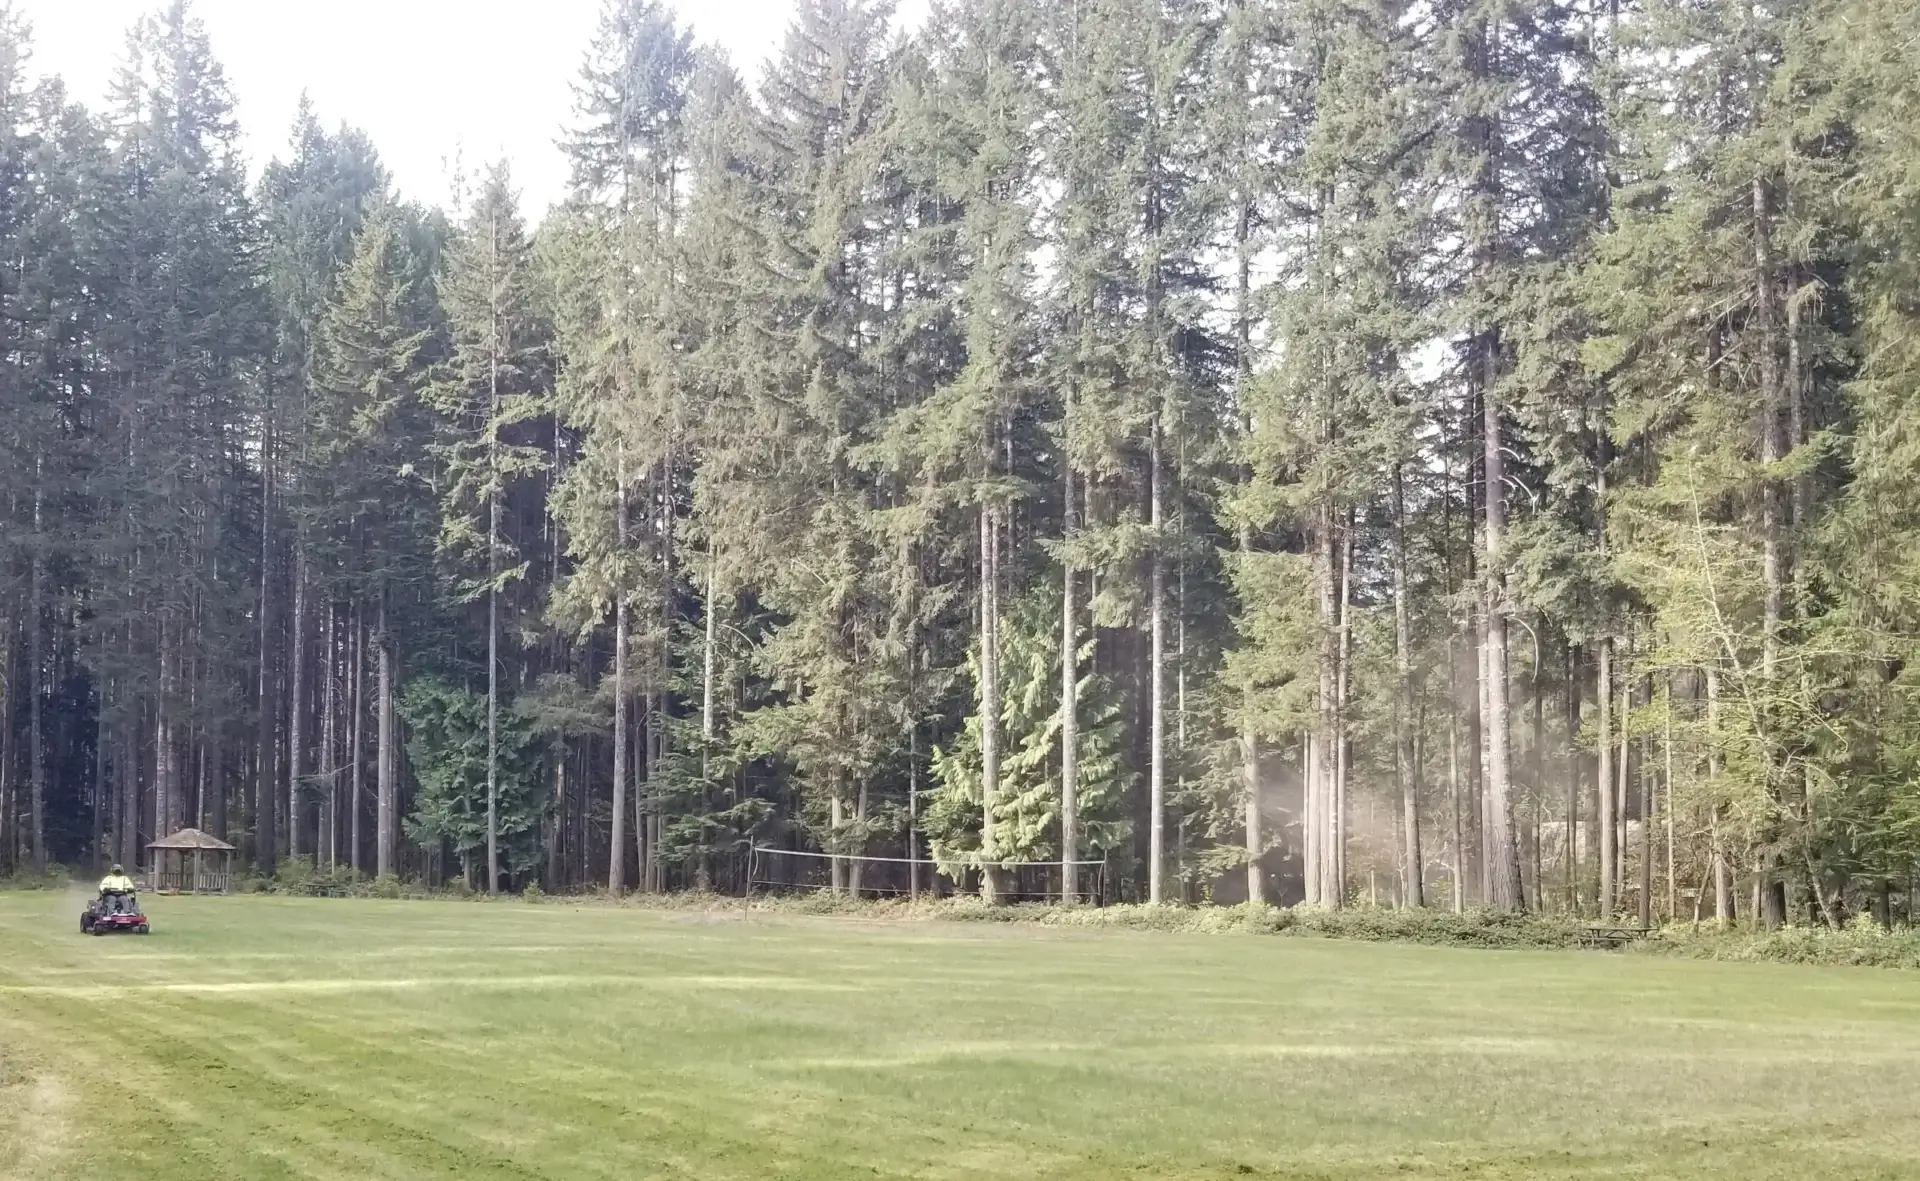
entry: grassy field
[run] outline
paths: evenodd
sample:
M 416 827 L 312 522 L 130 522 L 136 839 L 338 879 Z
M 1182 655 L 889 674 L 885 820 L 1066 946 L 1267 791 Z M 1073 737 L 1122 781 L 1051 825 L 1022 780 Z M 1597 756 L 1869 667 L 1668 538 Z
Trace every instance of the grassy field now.
M 1871 970 L 1718 964 L 1573 952 L 1505 953 L 1285 939 L 680 914 L 572 906 L 268 899 L 152 899 L 153 936 L 88 939 L 76 933 L 79 895 L 0 894 L 0 1177 L 207 1181 L 228 1178 L 1428 1178 L 1914 1178 L 1920 1162 L 1920 976 Z

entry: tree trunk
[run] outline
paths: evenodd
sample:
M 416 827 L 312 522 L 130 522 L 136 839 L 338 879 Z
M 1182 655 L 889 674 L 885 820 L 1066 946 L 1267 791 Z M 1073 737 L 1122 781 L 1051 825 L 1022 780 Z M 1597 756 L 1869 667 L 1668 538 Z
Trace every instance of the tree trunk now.
M 501 396 L 501 353 L 506 344 L 501 326 L 504 286 L 497 281 L 490 283 L 488 359 L 489 397 L 486 429 L 489 476 L 487 500 L 488 635 L 487 640 L 487 766 L 486 827 L 487 893 L 498 894 L 500 886 L 498 838 L 498 596 L 500 538 L 500 484 L 504 478 L 500 457 L 499 416 Z M 489 201 L 489 274 L 500 275 L 499 253 L 500 233 L 497 203 Z
M 353 610 L 353 625 L 349 698 L 350 819 L 349 826 L 349 864 L 355 875 L 359 875 L 363 868 L 361 819 L 364 783 L 363 748 L 363 716 L 365 711 L 364 674 L 365 630 L 361 604 L 356 603 Z
M 1248 900 L 1254 903 L 1265 903 L 1265 881 L 1262 864 L 1265 848 L 1262 820 L 1262 785 L 1258 739 L 1253 722 L 1254 691 L 1250 683 L 1242 688 L 1242 720 L 1240 742 L 1243 786 L 1246 798 L 1244 818 Z M 1239 531 L 1239 549 L 1244 557 L 1252 552 L 1251 527 L 1243 523 Z
M 1077 706 L 1078 642 L 1075 569 L 1071 558 L 1062 554 L 1060 736 L 1061 782 L 1061 897 L 1064 905 L 1075 904 L 1079 890 L 1077 859 L 1079 847 L 1078 788 L 1078 710 Z M 1071 461 L 1063 463 L 1063 542 L 1072 542 L 1075 502 Z M 1072 414 L 1071 393 L 1069 389 L 1067 415 Z
M 673 801 L 665 792 L 651 790 L 652 781 L 663 773 L 670 751 L 671 700 L 667 689 L 674 677 L 674 652 L 671 639 L 675 629 L 674 588 L 677 582 L 673 541 L 674 511 L 671 492 L 675 459 L 670 441 L 667 454 L 654 468 L 652 529 L 661 576 L 658 601 L 659 635 L 657 651 L 659 675 L 654 687 L 649 724 L 651 753 L 648 765 L 648 824 L 652 890 L 663 893 L 667 887 L 668 856 L 664 841 L 667 809 Z
M 120 741 L 121 757 L 118 761 L 118 804 L 116 830 L 119 853 L 117 859 L 132 872 L 136 872 L 139 864 L 139 786 L 136 762 L 139 757 L 137 726 L 140 720 L 136 712 Z
M 842 854 L 842 835 L 845 823 L 845 806 L 836 774 L 829 797 L 829 850 L 832 855 L 830 863 L 830 889 L 833 894 L 838 895 L 845 893 L 847 888 L 847 866 Z
M 290 858 L 299 856 L 300 846 L 300 795 L 305 768 L 304 755 L 307 680 L 305 672 L 306 648 L 305 626 L 306 608 L 306 561 L 303 549 L 297 549 L 295 562 L 292 631 L 292 650 L 289 769 L 287 800 L 287 853 Z M 266 869 L 271 870 L 270 857 Z
M 1457 705 L 1452 704 L 1450 693 L 1448 758 L 1449 795 L 1451 803 L 1453 833 L 1451 874 L 1452 880 L 1452 908 L 1455 914 L 1464 912 L 1465 896 L 1464 881 L 1465 867 L 1464 848 L 1466 841 L 1460 767 L 1459 713 Z M 1454 664 L 1451 640 L 1448 646 L 1449 667 Z
M 1264 876 L 1261 862 L 1265 849 L 1261 810 L 1262 792 L 1259 744 L 1253 721 L 1255 696 L 1252 684 L 1242 686 L 1241 697 L 1242 719 L 1240 741 L 1244 803 L 1245 854 L 1247 861 L 1247 889 L 1249 902 L 1260 903 L 1265 901 Z M 1252 553 L 1252 534 L 1250 526 L 1242 523 L 1238 535 L 1239 550 L 1244 559 Z M 1242 329 L 1242 348 L 1246 348 L 1244 323 Z M 1243 260 L 1243 306 L 1245 277 Z
M 1425 894 L 1419 832 L 1417 770 L 1414 756 L 1413 723 L 1414 699 L 1408 576 L 1405 491 L 1403 466 L 1395 463 L 1392 478 L 1394 543 L 1393 574 L 1396 691 L 1395 710 L 1395 763 L 1402 808 L 1402 897 L 1404 906 L 1425 907 Z
M 33 499 L 33 531 L 28 612 L 28 674 L 26 687 L 29 701 L 29 786 L 30 836 L 33 868 L 36 875 L 44 875 L 48 865 L 45 814 L 45 761 L 43 712 L 44 678 L 44 621 L 43 488 L 37 478 Z M 42 460 L 36 458 L 36 477 L 41 471 Z
M 1149 697 L 1149 903 L 1159 905 L 1164 899 L 1165 823 L 1165 587 L 1165 561 L 1161 552 L 1163 523 L 1163 461 L 1160 417 L 1156 411 L 1150 430 L 1150 530 L 1152 535 L 1150 560 L 1149 619 L 1150 642 Z
M 1779 636 L 1785 613 L 1785 574 L 1782 548 L 1780 491 L 1770 469 L 1781 460 L 1783 451 L 1776 301 L 1770 228 L 1770 196 L 1766 179 L 1757 176 L 1751 181 L 1755 298 L 1755 331 L 1760 340 L 1759 359 L 1761 461 L 1769 470 L 1761 486 L 1761 515 L 1763 614 L 1761 674 L 1765 692 L 1771 693 L 1778 670 Z M 1765 881 L 1760 918 L 1769 930 L 1785 923 L 1784 883 L 1775 879 L 1772 854 L 1765 854 L 1758 869 Z M 1769 766 L 1770 789 L 1777 798 L 1783 787 L 1778 767 Z
M 276 826 L 273 821 L 277 762 L 274 740 L 278 701 L 273 691 L 272 664 L 272 603 L 271 584 L 272 562 L 271 530 L 274 481 L 274 442 L 270 414 L 262 446 L 262 497 L 260 531 L 259 606 L 259 636 L 257 694 L 256 777 L 253 804 L 253 850 L 256 867 L 264 875 L 271 873 Z
M 608 889 L 616 895 L 624 891 L 625 819 L 630 737 L 628 723 L 626 592 L 624 585 L 617 585 L 614 592 L 614 662 L 613 779 L 611 802 Z M 623 454 L 616 475 L 616 545 L 622 549 L 626 546 L 628 516 Z
M 1751 183 L 1754 232 L 1755 300 L 1755 330 L 1760 338 L 1758 377 L 1762 418 L 1760 433 L 1762 464 L 1771 467 L 1782 459 L 1782 447 L 1779 366 L 1773 269 L 1770 240 L 1770 201 L 1766 182 L 1758 176 Z M 1763 483 L 1761 499 L 1763 560 L 1762 575 L 1764 592 L 1762 650 L 1762 672 L 1770 679 L 1776 671 L 1779 629 L 1784 615 L 1784 577 L 1780 533 L 1780 499 L 1775 481 L 1770 471 Z
M 1486 697 L 1484 612 L 1478 602 L 1472 609 L 1470 645 L 1474 662 L 1473 683 L 1474 695 L 1467 701 L 1462 751 L 1464 761 L 1462 816 L 1466 831 L 1463 843 L 1464 881 L 1472 881 L 1481 905 L 1486 905 L 1490 892 L 1485 845 L 1484 801 L 1484 774 L 1487 761 L 1485 748 L 1487 704 Z M 1467 550 L 1466 586 L 1478 589 L 1481 572 L 1477 548 L 1481 497 L 1476 489 L 1472 525 L 1475 532 Z
M 982 891 L 989 902 L 1000 903 L 999 874 L 994 864 L 1003 858 L 997 842 L 995 811 L 998 793 L 1000 700 L 997 513 L 994 507 L 983 504 L 980 515 L 981 621 L 981 654 L 980 701 L 982 773 Z
M 191 807 L 187 807 L 188 793 L 183 783 L 181 794 L 182 804 L 180 816 L 183 827 L 189 826 L 202 830 L 206 828 L 205 811 L 207 767 L 204 737 L 189 723 L 186 728 L 185 746 L 188 753 L 185 761 L 192 766 L 192 784 Z M 198 683 L 190 672 L 185 714 L 189 719 L 198 715 Z
M 398 801 L 397 792 L 398 752 L 396 742 L 393 693 L 394 675 L 390 635 L 387 628 L 386 595 L 383 589 L 380 607 L 379 642 L 376 651 L 378 688 L 376 874 L 383 878 L 397 872 Z
M 208 751 L 206 761 L 209 773 L 204 827 L 215 837 L 225 840 L 227 836 L 229 807 L 225 761 L 224 731 L 216 725 L 206 737 L 205 742 Z
M 548 833 L 544 863 L 546 872 L 546 885 L 549 890 L 556 890 L 570 884 L 566 879 L 563 858 L 564 841 L 568 817 L 569 802 L 567 795 L 566 767 L 568 756 L 566 744 L 562 740 L 556 752 L 554 774 L 554 812 Z
M 1641 928 L 1652 926 L 1653 862 L 1654 858 L 1652 838 L 1653 820 L 1653 797 L 1650 740 L 1643 734 L 1640 743 L 1639 777 L 1640 793 L 1639 803 L 1640 815 L 1638 920 Z
M 1716 669 L 1710 667 L 1706 670 L 1708 775 L 1711 801 L 1709 817 L 1712 871 L 1715 899 L 1715 923 L 1723 930 L 1731 926 L 1734 918 L 1733 897 L 1734 886 L 1724 838 L 1720 830 L 1719 776 L 1720 770 L 1718 728 L 1719 677 Z
M 1335 875 L 1334 844 L 1334 783 L 1337 772 L 1338 719 L 1337 676 L 1339 652 L 1338 546 L 1333 505 L 1324 501 L 1318 510 L 1316 547 L 1321 631 L 1318 687 L 1317 732 L 1314 745 L 1313 806 L 1313 860 L 1311 904 L 1338 907 L 1341 884 Z
M 172 716 L 173 676 L 172 628 L 164 614 L 160 626 L 158 691 L 155 700 L 154 738 L 155 742 L 155 769 L 153 809 L 155 839 L 176 831 L 175 819 L 177 784 Z
M 1263 866 L 1264 838 L 1262 827 L 1262 785 L 1259 761 L 1260 755 L 1257 737 L 1251 719 L 1245 719 L 1242 724 L 1240 739 L 1243 787 L 1245 794 L 1244 817 L 1247 887 L 1248 902 L 1263 904 L 1266 900 Z
M 128 703 L 125 727 L 121 727 L 121 756 L 118 761 L 119 777 L 119 803 L 116 828 L 120 850 L 119 861 L 126 867 L 137 868 L 139 862 L 138 785 L 139 736 L 142 719 L 137 701 Z M 133 627 L 129 623 L 124 639 L 128 663 L 133 662 Z
M 1254 351 L 1252 338 L 1255 306 L 1251 282 L 1254 252 L 1253 233 L 1261 211 L 1253 194 L 1259 181 L 1241 187 L 1237 184 L 1230 200 L 1234 218 L 1234 382 L 1232 392 L 1242 434 L 1251 433 L 1248 382 L 1252 375 Z M 1250 680 L 1241 690 L 1242 723 L 1239 743 L 1245 807 L 1244 823 L 1248 902 L 1265 902 L 1264 879 L 1261 864 L 1264 848 L 1261 809 L 1262 791 L 1258 737 L 1253 724 L 1255 694 Z M 1239 43 L 1233 61 L 1233 113 L 1238 122 L 1238 158 L 1249 165 L 1256 159 L 1252 144 L 1253 66 L 1247 45 Z M 1238 550 L 1243 561 L 1250 561 L 1253 550 L 1251 527 L 1243 521 L 1238 531 Z M 1231 19 L 1239 20 L 1245 9 L 1245 0 L 1235 0 Z M 1251 478 L 1251 470 L 1243 465 L 1239 474 L 1243 482 Z
M 108 684 L 103 681 L 95 722 L 96 726 L 94 749 L 90 854 L 93 872 L 102 871 L 105 852 L 104 843 L 106 837 L 105 813 L 110 809 L 106 768 L 110 741 Z
M 1305 905 L 1316 906 L 1321 904 L 1320 853 L 1321 833 L 1319 800 L 1321 779 L 1320 766 L 1320 736 L 1315 726 L 1303 738 L 1302 766 L 1301 849 L 1303 901 Z
M 1546 804 L 1545 775 L 1545 730 L 1543 637 L 1546 633 L 1547 620 L 1538 616 L 1532 631 L 1533 654 L 1530 687 L 1532 714 L 1531 724 L 1532 732 L 1529 759 L 1529 792 L 1532 804 L 1531 839 L 1533 879 L 1531 892 L 1527 895 L 1540 910 L 1547 909 L 1542 846 L 1542 821 Z
M 12 770 L 12 725 L 0 724 L 0 869 L 10 872 L 19 869 L 25 852 L 18 830 L 17 803 L 14 797 Z M 13 682 L 15 678 L 10 662 L 14 644 L 0 641 L 0 685 Z M 11 641 L 15 621 L 5 620 Z M 10 709 L 0 713 L 11 713 Z
M 1524 909 L 1525 901 L 1512 822 L 1507 627 L 1503 606 L 1505 513 L 1503 432 L 1498 405 L 1492 395 L 1494 354 L 1488 345 L 1483 403 L 1485 444 L 1485 573 L 1483 605 L 1486 640 L 1487 760 L 1485 790 L 1486 823 L 1485 852 L 1489 866 L 1489 907 L 1498 913 Z
M 1577 914 L 1579 909 L 1579 802 L 1583 763 L 1577 745 L 1581 722 L 1581 673 L 1578 646 L 1570 643 L 1567 648 L 1566 676 L 1565 819 L 1566 826 L 1564 847 L 1565 903 L 1568 914 Z
M 321 822 L 315 832 L 314 864 L 333 865 L 337 860 L 337 805 L 339 773 L 341 764 L 339 742 L 340 723 L 338 666 L 337 605 L 328 602 L 322 641 L 323 656 L 319 669 L 322 688 L 322 730 L 319 769 L 324 776 L 325 792 L 321 805 Z
M 225 827 L 224 810 L 223 766 L 224 754 L 221 730 L 216 727 L 201 738 L 203 778 L 200 827 L 219 837 Z
M 656 893 L 664 892 L 666 888 L 667 859 L 664 844 L 664 816 L 660 810 L 660 800 L 649 791 L 645 796 L 636 791 L 635 799 L 638 806 L 644 798 L 648 803 L 645 818 L 647 836 L 646 851 L 649 890 Z
M 1761 924 L 1768 930 L 1777 930 L 1787 922 L 1786 882 L 1770 866 L 1769 860 L 1763 857 L 1761 861 L 1762 866 L 1769 866 L 1756 879 L 1759 892 L 1759 904 L 1757 908 Z
M 1632 689 L 1630 684 L 1624 682 L 1620 691 L 1620 715 L 1621 721 L 1616 760 L 1616 781 L 1612 805 L 1616 808 L 1615 831 L 1617 840 L 1614 856 L 1616 871 L 1616 897 L 1623 903 L 1627 886 L 1625 877 L 1628 836 L 1627 811 L 1632 760 L 1628 730 L 1630 723 L 1632 703 Z
M 1667 922 L 1677 923 L 1677 871 L 1675 815 L 1674 777 L 1673 704 L 1671 681 L 1667 693 L 1667 710 L 1663 748 L 1665 766 L 1664 787 L 1664 813 L 1666 852 Z
M 1476 845 L 1475 851 L 1481 905 L 1492 908 L 1494 859 L 1490 856 L 1490 829 L 1488 823 L 1488 772 L 1492 759 L 1489 742 L 1491 736 L 1488 661 L 1490 643 L 1484 591 L 1483 586 L 1481 599 L 1475 610 L 1476 709 L 1474 770 L 1480 790 L 1475 793 L 1472 812 Z
M 1727 857 L 1724 838 L 1720 830 L 1718 805 L 1715 804 L 1710 814 L 1711 861 L 1714 893 L 1716 925 L 1723 930 L 1729 929 L 1734 921 L 1733 894 L 1733 882 Z
M 1612 667 L 1613 643 L 1611 637 L 1602 637 L 1599 642 L 1595 700 L 1598 706 L 1597 735 L 1598 770 L 1596 777 L 1596 813 L 1599 825 L 1598 853 L 1599 863 L 1599 879 L 1596 909 L 1599 919 L 1604 922 L 1612 917 L 1616 908 L 1617 867 L 1615 861 L 1615 809 L 1613 799 L 1613 757 L 1612 734 L 1613 710 Z
M 715 709 L 717 629 L 718 625 L 717 578 L 717 560 L 710 541 L 706 584 L 701 715 L 701 783 L 703 819 L 711 814 L 713 790 L 711 760 L 716 734 Z M 696 859 L 696 889 L 709 893 L 713 888 L 713 858 L 710 839 L 703 835 Z
M 860 855 L 864 856 L 866 852 L 864 837 L 870 802 L 870 790 L 868 782 L 863 776 L 856 793 L 854 819 L 857 845 Z M 856 898 L 862 896 L 865 864 L 863 860 L 855 859 L 850 862 L 849 886 L 851 894 Z
M 631 786 L 632 816 L 637 866 L 639 873 L 637 888 L 642 892 L 653 892 L 656 888 L 655 880 L 658 843 L 653 827 L 655 814 L 649 806 L 648 793 L 652 772 L 653 739 L 651 724 L 654 697 L 650 673 L 642 682 L 641 707 L 634 721 L 633 749 L 635 753 L 632 770 L 634 781 Z
M 495 571 L 489 570 L 487 653 L 488 657 L 486 842 L 487 852 L 488 894 L 498 894 L 500 886 L 498 831 L 498 756 L 499 652 L 498 591 L 492 584 Z M 497 544 L 499 510 L 496 496 L 491 509 L 490 552 Z
M 1330 904 L 1336 907 L 1344 906 L 1347 879 L 1349 784 L 1351 753 L 1348 714 L 1351 685 L 1352 610 L 1353 514 L 1349 508 L 1342 528 L 1335 713 L 1335 768 L 1333 797 L 1330 871 L 1333 885 Z
M 917 900 L 920 891 L 919 830 L 919 782 L 918 777 L 917 722 L 910 722 L 908 728 L 909 749 L 908 774 L 908 799 L 909 805 L 907 843 L 907 854 L 909 861 L 909 898 Z

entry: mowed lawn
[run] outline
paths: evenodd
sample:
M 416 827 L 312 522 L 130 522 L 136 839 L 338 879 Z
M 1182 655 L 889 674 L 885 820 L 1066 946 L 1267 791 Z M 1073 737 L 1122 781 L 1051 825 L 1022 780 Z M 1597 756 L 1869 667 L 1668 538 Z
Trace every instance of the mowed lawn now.
M 1872 970 L 1699 963 L 1597 953 L 1497 953 L 1276 938 L 1180 936 L 973 925 L 678 914 L 556 904 L 154 898 L 152 937 L 82 938 L 75 926 L 79 895 L 0 894 L 0 1177 L 205 1181 L 230 1178 L 1514 1178 L 1912 1178 L 1920 1175 L 1920 976 Z

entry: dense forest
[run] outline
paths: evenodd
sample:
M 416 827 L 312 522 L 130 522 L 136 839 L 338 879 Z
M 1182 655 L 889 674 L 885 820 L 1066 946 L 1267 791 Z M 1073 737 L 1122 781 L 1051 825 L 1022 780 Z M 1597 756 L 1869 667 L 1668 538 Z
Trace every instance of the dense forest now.
M 742 890 L 773 848 L 815 853 L 832 890 L 966 889 L 988 896 L 1536 909 L 1782 923 L 1906 911 L 1920 847 L 1920 6 L 1880 0 L 938 0 L 924 28 L 900 30 L 885 0 L 799 0 L 784 47 L 752 82 L 651 0 L 609 0 L 575 87 L 570 196 L 535 224 L 502 163 L 468 176 L 444 211 L 398 198 L 368 137 L 303 110 L 283 156 L 250 173 L 214 45 L 179 0 L 133 27 L 110 101 L 93 111 L 30 69 L 31 31 L 0 3 L 0 671 L 0 871 L 143 859 L 145 842 L 189 825 L 230 839 L 260 876 L 289 866 L 506 889 Z

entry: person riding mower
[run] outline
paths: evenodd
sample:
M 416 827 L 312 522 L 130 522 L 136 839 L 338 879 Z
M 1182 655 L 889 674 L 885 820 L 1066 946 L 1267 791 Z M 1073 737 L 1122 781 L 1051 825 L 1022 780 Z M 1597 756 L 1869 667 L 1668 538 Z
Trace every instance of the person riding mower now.
M 122 866 L 115 864 L 100 883 L 97 898 L 89 904 L 81 917 L 80 926 L 82 933 L 95 935 L 124 932 L 145 935 L 150 931 L 149 921 L 138 905 L 135 882 L 124 873 Z
M 136 893 L 136 886 L 132 879 L 125 874 L 122 865 L 115 863 L 99 883 L 98 891 L 102 912 L 107 913 L 121 913 L 132 908 Z

